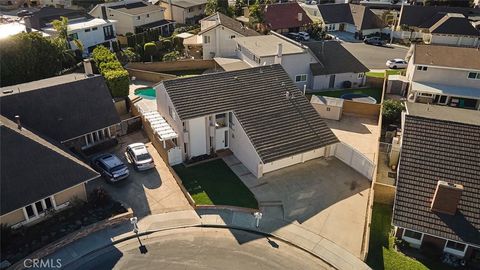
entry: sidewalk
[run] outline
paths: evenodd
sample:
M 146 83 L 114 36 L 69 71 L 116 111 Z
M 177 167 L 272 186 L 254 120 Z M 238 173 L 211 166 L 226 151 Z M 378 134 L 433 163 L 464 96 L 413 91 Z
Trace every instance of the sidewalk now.
M 204 226 L 207 227 L 219 227 L 232 228 L 246 230 L 274 236 L 282 240 L 313 254 L 337 269 L 370 269 L 365 263 L 334 243 L 310 231 L 304 229 L 297 224 L 291 223 L 278 219 L 263 217 L 258 228 L 255 227 L 255 219 L 251 213 L 219 209 L 197 209 L 180 211 L 148 216 L 139 221 L 138 225 L 140 230 L 140 234 L 146 234 L 158 231 L 180 228 Z M 109 246 L 134 237 L 131 224 L 126 223 L 113 229 L 97 232 L 79 240 L 51 255 L 47 259 L 61 259 L 64 266 L 68 265 L 82 257 Z

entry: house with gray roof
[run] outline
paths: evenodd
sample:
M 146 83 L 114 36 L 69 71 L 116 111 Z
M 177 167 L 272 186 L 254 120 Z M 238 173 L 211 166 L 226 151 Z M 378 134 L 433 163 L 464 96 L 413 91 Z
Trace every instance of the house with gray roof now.
M 240 22 L 221 13 L 218 12 L 200 20 L 201 30 L 198 34 L 200 40 L 202 40 L 203 59 L 206 60 L 221 57 L 231 57 L 235 56 L 237 47 L 234 39 L 238 37 L 259 36 L 260 34 L 254 30 L 247 27 Z
M 417 6 L 403 5 L 400 11 L 399 18 L 396 24 L 394 34 L 394 38 L 405 40 L 419 39 L 428 44 L 438 44 L 475 47 L 479 45 L 480 32 L 475 25 L 480 19 L 480 12 L 478 9 L 459 7 L 437 6 Z
M 0 88 L 0 107 L 1 115 L 13 121 L 18 117 L 23 126 L 58 142 L 69 148 L 75 148 L 80 151 L 115 138 L 116 134 L 116 126 L 120 123 L 120 119 L 115 108 L 112 98 L 103 77 L 98 75 L 88 75 L 77 73 L 71 74 Z
M 280 34 L 273 32 L 269 35 L 265 35 L 249 37 L 243 37 L 235 38 L 237 45 L 237 57 L 251 66 L 257 66 L 275 64 L 281 64 L 290 77 L 300 89 L 306 88 L 314 90 L 340 88 L 356 87 L 364 85 L 365 81 L 364 73 L 369 70 L 337 41 L 325 41 L 300 43 L 292 40 Z
M 439 45 L 414 44 L 411 48 L 412 54 L 406 70 L 406 79 L 408 84 L 406 96 L 408 101 L 413 102 L 434 104 L 467 109 L 480 110 L 480 51 L 476 48 Z
M 186 160 L 211 154 L 227 148 L 259 179 L 263 174 L 315 158 L 332 155 L 331 147 L 339 141 L 298 88 L 292 82 L 285 70 L 279 65 L 267 65 L 263 66 L 235 71 L 215 73 L 193 77 L 168 80 L 162 82 L 156 86 L 158 111 L 178 135 L 173 143 L 182 149 L 182 159 Z
M 67 207 L 75 197 L 82 200 L 87 200 L 85 182 L 99 178 L 99 174 L 77 158 L 61 144 L 22 126 L 20 118 L 15 122 L 3 116 L 0 116 L 0 135 L 2 139 L 0 155 L 1 159 L 0 219 L 2 224 L 9 226 L 17 227 L 41 220 L 50 211 L 57 211 Z
M 398 168 L 396 193 L 393 214 L 393 224 L 395 228 L 397 238 L 402 239 L 413 247 L 425 249 L 437 254 L 448 253 L 460 258 L 467 260 L 467 265 L 477 265 L 480 260 L 480 120 L 480 112 L 434 105 L 414 103 L 407 103 L 405 112 L 402 118 L 402 126 L 400 158 Z
M 165 9 L 165 16 L 167 19 L 175 21 L 179 23 L 186 24 L 196 24 L 199 20 L 205 16 L 205 8 L 208 0 L 154 0 L 153 3 L 160 6 Z

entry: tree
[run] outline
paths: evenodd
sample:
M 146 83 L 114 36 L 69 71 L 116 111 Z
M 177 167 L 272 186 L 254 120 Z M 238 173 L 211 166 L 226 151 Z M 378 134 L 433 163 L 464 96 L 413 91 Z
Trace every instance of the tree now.
M 174 61 L 178 60 L 178 59 L 180 55 L 181 54 L 177 51 L 173 51 L 171 52 L 170 52 L 164 55 L 162 60 L 165 61 Z
M 399 123 L 401 118 L 401 114 L 404 109 L 404 105 L 401 101 L 390 99 L 383 101 L 383 108 L 382 112 L 383 120 L 384 125 L 387 125 L 395 123 Z
M 324 28 L 322 22 L 313 22 L 307 26 L 307 31 L 312 39 L 321 40 L 323 40 L 325 37 L 326 33 Z
M 152 62 L 153 62 L 153 58 L 157 53 L 157 47 L 155 43 L 153 42 L 147 42 L 149 43 L 145 43 L 144 47 L 144 51 L 145 57 L 149 57 L 151 61 Z
M 206 5 L 205 10 L 206 15 L 211 15 L 217 12 L 223 13 L 224 14 L 230 16 L 232 15 L 229 8 L 228 1 L 229 0 L 208 0 Z
M 258 0 L 254 4 L 249 7 L 249 15 L 250 19 L 249 22 L 253 25 L 260 24 L 264 22 L 263 12 L 262 11 Z
M 64 51 L 64 57 L 68 57 L 68 54 L 71 54 L 70 50 L 72 49 L 70 43 L 71 40 L 79 51 L 80 50 L 83 54 L 84 48 L 83 43 L 79 40 L 68 35 L 68 18 L 63 16 L 59 19 L 61 20 L 56 20 L 52 21 L 53 28 L 57 31 L 58 35 L 56 38 L 57 39 L 57 43 Z
M 242 16 L 243 14 L 243 8 L 245 5 L 245 4 L 244 0 L 236 0 L 235 3 L 234 8 L 234 12 L 235 16 Z
M 102 46 L 98 46 L 93 50 L 92 57 L 100 72 L 104 76 L 107 85 L 111 93 L 112 97 L 123 97 L 128 96 L 129 90 L 129 75 L 118 60 L 115 54 L 111 52 L 106 47 Z
M 0 64 L 1 76 L 0 85 L 5 86 L 38 80 L 58 75 L 60 72 L 68 63 L 62 61 L 62 52 L 58 46 L 51 40 L 44 38 L 40 33 L 34 32 L 29 33 L 22 33 L 0 40 L 0 53 L 1 59 Z

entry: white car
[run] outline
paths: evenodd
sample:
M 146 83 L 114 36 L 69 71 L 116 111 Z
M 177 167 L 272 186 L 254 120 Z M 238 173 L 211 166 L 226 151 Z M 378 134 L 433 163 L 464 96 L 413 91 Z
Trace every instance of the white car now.
M 310 38 L 309 34 L 306 32 L 298 32 L 298 35 L 300 38 L 301 39 L 304 41 L 308 41 Z
M 154 161 L 150 154 L 149 153 L 145 144 L 141 143 L 134 143 L 127 146 L 126 152 L 125 154 L 128 161 L 133 165 L 135 169 L 141 171 L 150 169 L 155 167 Z
M 386 66 L 389 68 L 394 69 L 401 68 L 399 69 L 406 68 L 408 64 L 408 62 L 402 59 L 391 59 L 386 62 Z

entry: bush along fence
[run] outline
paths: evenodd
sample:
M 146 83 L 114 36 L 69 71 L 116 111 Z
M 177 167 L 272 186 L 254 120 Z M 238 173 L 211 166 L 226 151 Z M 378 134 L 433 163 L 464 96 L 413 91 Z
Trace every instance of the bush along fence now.
M 129 92 L 129 75 L 127 71 L 123 67 L 117 58 L 115 54 L 110 51 L 110 50 L 103 46 L 97 46 L 93 51 L 92 57 L 99 71 L 104 77 L 106 81 L 108 87 L 111 93 L 112 97 L 124 97 L 128 96 Z

